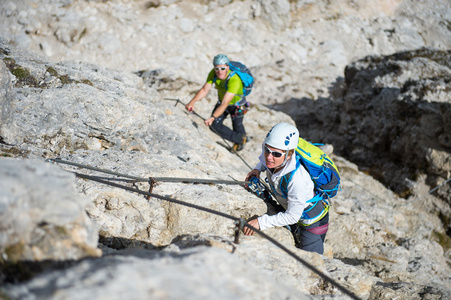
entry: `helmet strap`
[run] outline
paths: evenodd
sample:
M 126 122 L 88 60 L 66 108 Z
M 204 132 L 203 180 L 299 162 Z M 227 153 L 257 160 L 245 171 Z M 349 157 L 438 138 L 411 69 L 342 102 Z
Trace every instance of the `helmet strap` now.
M 282 164 L 274 169 L 274 173 L 275 173 L 282 169 L 286 164 L 288 159 L 288 155 L 290 150 L 285 150 L 284 160 Z
M 286 150 L 285 153 L 284 157 L 284 161 L 281 165 L 281 167 L 284 167 L 286 164 L 287 163 L 289 150 Z

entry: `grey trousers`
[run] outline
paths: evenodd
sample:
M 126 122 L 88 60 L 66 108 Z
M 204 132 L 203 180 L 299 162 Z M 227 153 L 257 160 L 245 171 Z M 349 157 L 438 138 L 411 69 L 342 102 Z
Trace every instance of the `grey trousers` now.
M 329 218 L 329 213 L 327 213 L 321 220 L 309 226 L 290 225 L 290 227 L 294 237 L 296 247 L 306 251 L 318 253 L 322 255 L 324 252 L 324 242 L 328 228 Z

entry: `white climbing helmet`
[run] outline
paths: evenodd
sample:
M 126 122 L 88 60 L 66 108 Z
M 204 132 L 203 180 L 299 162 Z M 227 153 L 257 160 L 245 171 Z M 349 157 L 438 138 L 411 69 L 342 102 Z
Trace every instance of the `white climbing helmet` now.
M 297 146 L 299 138 L 299 133 L 298 129 L 294 126 L 287 123 L 279 123 L 274 125 L 267 135 L 265 139 L 264 143 L 272 147 L 282 150 L 288 150 L 295 149 Z

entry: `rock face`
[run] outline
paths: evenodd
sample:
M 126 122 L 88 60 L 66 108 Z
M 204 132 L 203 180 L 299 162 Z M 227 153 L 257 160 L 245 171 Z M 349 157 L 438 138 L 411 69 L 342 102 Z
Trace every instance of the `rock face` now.
M 198 286 L 194 291 L 189 280 L 173 289 L 167 282 L 174 282 L 172 267 L 184 278 L 193 278 L 194 282 L 212 282 L 212 287 L 226 298 L 285 298 L 302 299 L 308 295 L 341 295 L 339 291 L 269 242 L 259 237 L 241 237 L 241 244 L 232 244 L 235 225 L 226 219 L 187 207 L 132 193 L 93 181 L 79 179 L 74 181 L 82 199 L 91 199 L 85 209 L 93 224 L 85 218 L 77 219 L 82 225 L 67 223 L 77 215 L 66 212 L 68 219 L 52 227 L 52 218 L 37 218 L 35 231 L 14 218 L 15 237 L 24 240 L 27 247 L 40 250 L 39 255 L 8 250 L 8 242 L 3 247 L 2 257 L 9 263 L 2 267 L 3 292 L 10 297 L 36 297 L 47 298 L 56 293 L 75 299 L 82 288 L 93 294 L 99 293 L 97 286 L 106 286 L 112 299 L 120 299 L 130 290 L 119 284 L 128 273 L 141 275 L 130 281 L 130 288 L 136 290 L 138 298 L 175 296 L 186 293 L 194 297 L 212 293 Z M 6 116 L 0 130 L 7 143 L 1 143 L 2 155 L 14 157 L 1 160 L 8 174 L 16 174 L 16 181 L 2 180 L 6 186 L 19 187 L 23 178 L 35 178 L 29 170 L 56 177 L 49 187 L 45 175 L 34 182 L 45 195 L 53 195 L 59 178 L 76 179 L 66 171 L 88 174 L 146 192 L 150 188 L 145 179 L 150 177 L 206 178 L 227 180 L 244 178 L 249 169 L 246 163 L 254 164 L 260 150 L 260 144 L 271 125 L 280 120 L 290 121 L 288 116 L 257 105 L 246 115 L 248 129 L 255 134 L 239 158 L 225 149 L 221 140 L 204 126 L 197 115 L 186 113 L 178 102 L 162 100 L 156 89 L 148 88 L 138 76 L 84 64 L 53 64 L 11 51 L 8 57 L 34 75 L 37 82 L 53 82 L 51 86 L 31 87 L 12 80 L 11 99 L 3 102 L 2 110 L 13 108 Z M 449 268 L 446 262 L 449 252 L 443 227 L 433 208 L 441 203 L 436 197 L 423 195 L 425 185 L 418 184 L 408 202 L 401 199 L 372 178 L 358 171 L 357 166 L 337 156 L 333 156 L 342 176 L 342 190 L 334 199 L 325 256 L 305 252 L 293 247 L 293 238 L 285 228 L 276 228 L 266 231 L 269 235 L 315 267 L 363 299 L 378 297 L 390 298 L 394 293 L 407 299 L 425 293 L 432 297 L 450 296 L 446 284 L 449 279 Z M 212 185 L 175 183 L 160 181 L 153 188 L 152 192 L 235 216 L 245 218 L 273 211 L 268 205 L 238 185 Z M 56 157 L 77 163 L 144 179 L 133 184 L 125 179 L 59 163 L 59 168 L 41 160 Z M 57 216 L 63 202 L 48 196 L 41 197 L 44 216 Z M 236 274 L 243 262 L 258 270 L 253 286 L 240 284 L 250 277 L 245 273 Z M 76 257 L 97 256 L 99 250 L 93 249 L 94 235 L 98 229 L 102 258 L 78 261 Z M 22 196 L 33 200 L 34 189 L 24 189 Z M 80 214 L 83 205 L 73 206 L 71 200 L 64 208 L 74 207 Z M 199 106 L 199 115 L 206 115 L 210 109 Z M 5 199 L 14 205 L 16 197 L 8 194 Z M 219 274 L 228 273 L 216 279 L 212 274 L 212 268 Z M 85 237 L 85 247 L 80 247 L 80 236 Z M 41 259 L 50 260 L 51 264 L 38 264 Z M 14 210 L 5 207 L 2 211 L 5 215 Z M 9 75 L 2 77 L 2 83 L 13 78 Z M 37 232 L 45 235 L 36 243 Z M 84 279 L 93 275 L 92 284 Z M 68 277 L 57 270 L 63 267 Z M 191 265 L 197 266 L 198 273 L 194 273 Z M 142 249 L 131 256 L 132 249 Z M 162 270 L 156 278 L 154 269 Z M 121 272 L 108 271 L 112 266 Z M 31 233 L 18 231 L 26 227 Z M 61 82 L 60 76 L 71 80 Z M 39 275 L 36 270 L 48 270 Z M 17 274 L 18 262 L 22 271 Z M 288 285 L 281 292 L 280 285 Z M 46 72 L 50 67 L 57 72 Z M 4 241 L 15 241 L 5 236 Z M 156 286 L 151 292 L 147 286 Z M 262 295 L 261 286 L 267 287 Z
M 404 52 L 381 58 L 374 57 L 359 61 L 347 67 L 345 71 L 345 78 L 347 85 L 343 102 L 347 115 L 353 115 L 357 118 L 347 118 L 341 122 L 342 128 L 339 132 L 348 137 L 346 142 L 341 144 L 340 153 L 350 153 L 346 157 L 356 162 L 359 166 L 373 168 L 378 165 L 379 178 L 400 194 L 411 189 L 408 182 L 401 182 L 407 178 L 413 181 L 420 172 L 425 172 L 429 175 L 428 182 L 432 186 L 437 186 L 451 176 L 451 91 L 448 87 L 451 81 L 451 51 L 436 51 L 424 49 L 418 51 Z M 451 187 L 445 185 L 437 192 L 451 204 Z M 373 154 L 372 158 L 361 154 L 368 151 Z M 352 147 L 348 146 L 352 140 Z
M 427 182 L 432 188 L 441 185 L 436 194 L 451 204 L 451 185 L 442 185 L 451 175 L 451 117 L 451 92 L 448 87 L 451 80 L 451 51 L 421 50 L 402 52 L 387 56 L 370 56 L 348 65 L 345 70 L 345 82 L 335 99 L 313 102 L 308 99 L 293 100 L 276 108 L 291 114 L 305 135 L 309 139 L 332 143 L 336 152 L 358 164 L 360 168 L 367 171 L 403 197 L 409 196 L 419 175 L 427 174 Z
M 388 1 L 359 2 L 301 1 L 43 1 L 39 3 L 24 1 L 1 1 L 0 76 L 0 267 L 1 297 L 17 299 L 44 299 L 129 298 L 132 293 L 135 299 L 210 299 L 213 294 L 222 299 L 350 299 L 337 287 L 261 236 L 240 236 L 239 244 L 234 243 L 236 225 L 232 220 L 187 206 L 141 194 L 151 189 L 153 194 L 214 210 L 239 219 L 274 212 L 273 208 L 238 184 L 198 184 L 168 181 L 161 178 L 200 178 L 231 181 L 243 179 L 256 162 L 266 133 L 278 121 L 297 124 L 305 137 L 320 137 L 336 149 L 331 155 L 342 175 L 342 189 L 333 200 L 324 256 L 296 249 L 287 228 L 273 228 L 264 232 L 296 255 L 361 299 L 450 299 L 450 240 L 446 232 L 446 217 L 451 215 L 444 186 L 438 195 L 429 193 L 431 181 L 447 178 L 449 154 L 449 64 L 450 32 L 437 25 L 449 23 L 448 2 Z M 183 105 L 201 85 L 207 73 L 212 56 L 222 51 L 245 61 L 259 81 L 249 98 L 253 105 L 245 117 L 246 130 L 253 136 L 238 156 L 227 151 L 228 144 L 204 126 L 203 117 L 210 115 L 217 96 L 213 92 L 195 108 L 196 114 L 186 112 Z M 411 184 L 404 199 L 383 185 L 385 176 L 370 177 L 365 170 L 378 164 Z M 55 157 L 78 165 L 51 163 Z M 282 103 L 276 111 L 262 104 Z M 400 157 L 405 148 L 411 150 L 406 158 Z M 390 142 L 392 132 L 399 134 L 394 142 Z M 352 154 L 357 164 L 344 159 Z M 420 50 L 396 53 L 407 48 Z M 334 122 L 326 122 L 319 112 Z
M 205 299 L 214 294 L 220 299 L 312 299 L 302 295 L 290 286 L 277 283 L 267 274 L 263 273 L 252 265 L 244 264 L 235 256 L 222 250 L 210 247 L 200 246 L 174 254 L 158 251 L 129 251 L 120 255 L 110 255 L 104 259 L 92 261 L 86 260 L 72 268 L 70 273 L 63 270 L 56 271 L 48 276 L 47 280 L 55 282 L 55 289 L 40 289 L 38 282 L 31 282 L 20 289 L 13 288 L 9 295 L 19 300 L 32 294 L 39 299 L 50 299 L 54 298 L 79 299 L 93 298 L 98 299 L 123 299 L 129 297 L 132 290 L 134 299 L 183 299 L 188 298 Z M 84 282 L 91 282 L 87 286 Z M 55 290 L 59 295 L 55 297 Z
M 86 215 L 85 208 L 91 201 L 75 191 L 74 175 L 41 161 L 8 159 L 4 158 L 0 162 L 0 194 L 1 203 L 0 222 L 1 235 L 0 240 L 0 247 L 3 259 L 10 262 L 56 260 L 78 260 L 85 257 L 101 256 L 101 250 L 97 248 L 98 238 L 98 231 L 92 220 Z
M 0 2 L 2 36 L 15 45 L 47 57 L 53 62 L 70 61 L 83 61 L 116 70 L 125 70 L 131 72 L 158 70 L 165 70 L 171 81 L 188 80 L 199 85 L 203 83 L 210 68 L 213 57 L 219 53 L 225 53 L 235 60 L 243 61 L 257 78 L 256 87 L 250 100 L 255 103 L 271 104 L 284 102 L 292 98 L 317 98 L 328 97 L 330 84 L 342 76 L 345 65 L 368 55 L 388 55 L 395 52 L 428 47 L 443 50 L 451 49 L 451 37 L 446 25 L 450 23 L 449 1 L 433 0 L 425 2 L 412 0 L 339 1 L 317 0 L 284 0 L 206 1 L 202 0 L 120 1 L 77 1 L 71 0 L 53 1 L 5 0 Z M 172 96 L 187 101 L 192 96 L 183 89 L 178 92 L 171 89 Z

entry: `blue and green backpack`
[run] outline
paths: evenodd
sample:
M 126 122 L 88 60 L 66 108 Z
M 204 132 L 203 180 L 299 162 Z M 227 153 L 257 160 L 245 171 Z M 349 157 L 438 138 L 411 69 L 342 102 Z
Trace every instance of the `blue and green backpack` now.
M 251 93 L 253 86 L 254 82 L 254 78 L 250 71 L 245 65 L 240 62 L 236 61 L 230 61 L 229 63 L 229 67 L 231 71 L 228 76 L 226 80 L 225 87 L 227 90 L 227 85 L 228 81 L 233 75 L 237 74 L 241 80 L 243 85 L 243 94 L 242 98 L 246 97 L 247 96 Z M 216 76 L 215 74 L 213 81 L 214 82 L 216 82 Z
M 338 169 L 334 163 L 324 151 L 317 147 L 318 144 L 313 144 L 299 137 L 299 141 L 295 151 L 296 163 L 296 168 L 291 172 L 283 176 L 280 182 L 280 187 L 283 195 L 286 197 L 288 184 L 291 180 L 291 178 L 295 171 L 302 165 L 309 173 L 314 184 L 315 191 L 316 195 L 321 195 L 321 198 L 326 199 L 334 197 L 338 191 L 340 183 L 340 177 Z
M 320 220 L 326 215 L 330 208 L 329 199 L 333 197 L 337 194 L 340 184 L 340 177 L 338 169 L 332 160 L 316 145 L 320 144 L 313 144 L 299 137 L 299 141 L 295 151 L 296 165 L 295 169 L 281 178 L 280 183 L 280 187 L 283 197 L 287 198 L 288 189 L 288 185 L 291 180 L 293 175 L 301 165 L 307 170 L 314 184 L 315 197 L 307 201 L 308 205 L 304 211 L 298 224 L 302 226 L 308 226 Z

